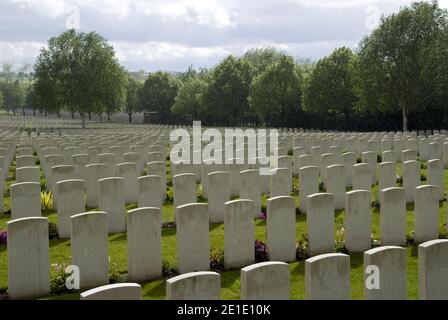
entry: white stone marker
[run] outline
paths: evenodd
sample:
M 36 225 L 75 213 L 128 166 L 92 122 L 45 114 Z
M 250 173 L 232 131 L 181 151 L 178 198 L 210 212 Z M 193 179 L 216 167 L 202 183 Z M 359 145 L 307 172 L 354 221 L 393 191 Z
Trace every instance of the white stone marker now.
M 372 151 L 362 152 L 362 162 L 365 163 L 369 164 L 371 171 L 371 183 L 373 186 L 376 182 L 377 158 L 377 153 Z
M 350 256 L 343 254 L 333 253 L 331 254 L 323 254 L 310 258 L 305 261 L 305 278 L 306 300 L 350 300 Z
M 254 245 L 255 241 L 254 230 L 253 207 L 254 203 L 252 200 L 243 199 L 226 202 L 225 206 L 224 221 L 224 260 L 225 268 L 227 269 L 244 267 L 255 262 L 255 254 Z
M 219 171 L 217 172 L 213 172 L 208 174 L 208 183 L 209 187 L 208 198 L 208 207 L 210 223 L 223 223 L 224 219 L 225 203 L 230 200 L 230 196 L 229 173 L 227 172 Z
M 308 196 L 319 192 L 319 167 L 307 166 L 309 167 L 302 167 L 299 171 L 299 184 L 300 182 L 299 191 L 299 202 L 300 212 L 306 214 L 307 212 L 307 202 L 306 200 Z
M 313 166 L 312 156 L 309 154 L 304 154 L 306 155 L 299 156 L 299 169 L 305 167 L 309 166 Z M 320 168 L 317 166 L 316 166 L 316 167 Z
M 166 300 L 220 300 L 220 288 L 221 282 L 219 273 L 213 272 L 209 272 L 193 272 L 177 276 L 166 280 Z
M 146 166 L 146 170 L 148 175 L 156 175 L 161 177 L 161 185 L 162 203 L 165 201 L 166 197 L 167 183 L 166 168 L 166 164 L 163 162 L 148 162 Z
M 384 189 L 396 187 L 397 186 L 396 181 L 397 172 L 396 169 L 396 163 L 394 162 L 384 162 L 379 165 L 379 180 L 378 182 L 380 191 Z
M 419 275 L 418 279 L 419 295 L 420 300 L 448 300 L 448 279 L 447 275 L 448 265 L 448 240 L 444 239 L 442 240 L 432 240 L 419 245 L 418 250 L 418 269 Z
M 80 300 L 141 300 L 141 286 L 136 283 L 118 283 L 114 284 L 102 286 L 86 291 L 80 294 Z
M 420 162 L 416 161 L 408 161 L 403 163 L 403 186 L 406 191 L 406 203 L 413 203 L 415 199 L 415 190 L 420 184 Z
M 7 222 L 8 236 L 8 294 L 10 299 L 33 299 L 40 296 L 45 296 L 50 294 L 50 271 L 49 248 L 48 225 L 48 218 L 34 217 L 30 218 L 15 219 Z
M 241 274 L 240 278 L 241 286 L 241 300 L 290 300 L 290 272 L 288 264 L 281 262 L 265 262 L 263 263 L 254 264 L 241 269 Z
M 415 199 L 415 224 L 414 239 L 417 244 L 436 239 L 439 237 L 439 210 L 438 187 L 431 185 L 424 185 L 416 188 Z
M 362 163 L 361 164 L 357 164 L 353 166 L 353 190 L 364 190 L 371 191 L 372 187 L 371 180 L 371 167 L 368 165 L 370 164 Z
M 72 265 L 78 266 L 80 273 L 80 289 L 97 287 L 98 286 L 109 284 L 109 271 L 108 248 L 108 218 L 106 212 L 89 212 L 71 216 L 71 239 Z
M 16 159 L 16 168 L 26 167 L 35 166 L 36 164 L 36 159 L 34 156 L 30 156 L 26 155 L 27 156 L 17 156 Z
M 380 231 L 381 243 L 383 246 L 390 245 L 400 246 L 406 244 L 406 213 L 405 188 L 389 188 L 380 191 Z
M 209 258 L 210 251 L 209 240 L 209 226 L 208 205 L 201 203 L 191 203 L 177 207 L 176 214 L 176 229 L 177 249 L 178 269 L 180 273 L 185 273 L 199 271 L 206 271 L 210 269 Z
M 334 165 L 327 167 L 327 177 L 326 192 L 334 194 L 335 198 L 335 210 L 341 210 L 345 208 L 345 167 L 342 165 Z
M 72 156 L 73 163 L 74 169 L 74 178 L 86 181 L 86 166 L 88 163 L 88 157 L 90 157 L 86 154 L 77 154 Z
M 427 180 L 427 184 L 437 186 L 438 188 L 437 195 L 438 193 L 438 200 L 441 201 L 445 198 L 445 193 L 444 168 L 442 160 L 436 159 L 435 160 L 431 160 L 427 162 L 427 174 L 428 172 Z
M 161 176 L 147 175 L 149 176 L 143 176 L 138 178 L 138 186 L 139 190 L 138 199 L 138 205 L 140 208 L 147 207 L 153 207 L 162 209 L 163 205 L 162 197 L 161 180 Z
M 254 218 L 260 217 L 262 204 L 261 201 L 260 176 L 258 170 L 245 170 L 240 173 L 240 180 L 241 184 L 240 189 L 240 198 L 245 199 L 254 200 Z M 226 202 L 230 200 L 229 198 Z
M 356 165 L 357 160 L 356 155 L 356 153 L 352 152 L 348 152 L 343 154 L 343 163 L 345 167 L 346 184 L 346 188 L 354 186 L 353 185 L 353 166 Z
M 417 151 L 413 150 L 405 150 L 403 151 L 402 152 L 402 163 L 409 161 L 417 160 Z
M 70 217 L 73 215 L 85 212 L 85 184 L 83 180 L 66 180 L 58 182 L 56 187 L 58 192 L 59 200 L 59 204 L 57 209 L 58 221 L 58 236 L 62 239 L 66 238 L 70 238 L 71 222 Z
M 345 237 L 346 247 L 349 252 L 363 252 L 371 248 L 372 215 L 371 208 L 371 192 L 364 190 L 355 190 L 346 193 L 345 216 Z
M 39 167 L 31 166 L 33 167 L 27 167 L 17 168 L 16 171 L 16 183 L 29 182 L 33 182 L 40 183 L 40 172 Z
M 145 207 L 132 210 L 128 212 L 127 223 L 128 262 L 128 276 L 130 281 L 141 282 L 157 279 L 162 277 L 162 268 L 161 233 L 160 222 L 162 221 L 161 208 L 153 208 Z
M 108 230 L 109 234 L 126 232 L 126 223 L 125 190 L 125 179 L 120 177 L 114 177 L 110 178 L 99 179 L 99 210 L 107 213 L 108 221 Z
M 183 205 L 197 202 L 197 198 L 196 179 L 195 175 L 190 173 L 191 174 L 185 174 L 177 175 L 173 177 L 173 184 L 174 202 L 173 200 L 174 207 L 174 211 L 176 211 L 178 207 Z
M 407 251 L 403 248 L 395 246 L 382 246 L 364 252 L 364 296 L 366 300 L 406 300 L 406 267 Z M 379 272 L 379 277 L 375 279 L 373 273 L 374 272 Z
M 109 177 L 107 176 L 108 171 L 107 166 L 103 164 L 91 164 L 86 166 L 86 206 L 89 208 L 99 208 L 99 180 Z
M 389 151 L 384 151 L 382 154 L 382 162 L 391 162 L 395 163 L 397 162 L 397 158 L 396 153 L 394 150 L 387 150 Z
M 274 174 L 270 175 L 270 197 L 272 198 L 280 196 L 290 196 L 292 189 L 292 175 L 290 170 L 285 168 L 280 168 L 276 169 L 273 169 Z
M 10 185 L 11 191 L 11 219 L 15 220 L 16 219 L 31 217 L 41 217 L 41 205 L 40 184 L 33 182 L 26 182 L 22 183 L 18 183 Z
M 313 256 L 325 253 L 329 253 L 334 251 L 334 195 L 326 193 L 320 193 L 308 196 L 307 201 L 307 220 L 306 218 L 308 237 L 309 247 L 308 247 L 310 256 Z
M 137 163 L 127 162 L 123 163 L 117 165 L 117 176 L 124 178 L 124 190 L 125 200 L 126 204 L 134 203 L 138 201 L 138 178 Z
M 274 261 L 290 262 L 295 260 L 296 256 L 296 227 L 295 220 L 296 216 L 295 211 L 295 198 L 288 196 L 283 196 L 281 197 L 272 198 L 267 200 L 266 238 L 269 260 Z

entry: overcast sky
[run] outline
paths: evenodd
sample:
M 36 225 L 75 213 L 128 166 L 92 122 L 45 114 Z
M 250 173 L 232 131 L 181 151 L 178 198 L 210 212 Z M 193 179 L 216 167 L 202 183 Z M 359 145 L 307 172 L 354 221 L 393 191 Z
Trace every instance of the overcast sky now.
M 82 31 L 97 31 L 112 43 L 122 64 L 130 70 L 144 69 L 148 71 L 160 70 L 181 71 L 190 65 L 211 67 L 228 54 L 242 55 L 248 48 L 274 46 L 286 51 L 295 57 L 317 59 L 328 54 L 336 47 L 343 46 L 355 48 L 364 35 L 368 34 L 378 22 L 381 15 L 399 11 L 399 7 L 412 2 L 408 0 L 146 0 L 0 0 L 0 63 L 11 63 L 17 66 L 27 63 L 32 64 L 49 37 L 57 35 L 70 27 L 75 27 Z M 448 7 L 448 0 L 440 0 L 441 6 Z

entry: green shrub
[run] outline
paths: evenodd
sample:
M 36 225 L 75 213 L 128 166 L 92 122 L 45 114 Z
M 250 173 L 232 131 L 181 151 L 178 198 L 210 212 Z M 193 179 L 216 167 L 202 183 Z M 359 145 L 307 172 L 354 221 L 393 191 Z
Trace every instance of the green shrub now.
M 164 259 L 162 262 L 162 270 L 163 276 L 169 278 L 178 275 L 178 272 L 175 264 L 170 261 Z
M 309 258 L 308 249 L 308 241 L 307 234 L 304 234 L 297 244 L 296 247 L 296 259 L 300 261 L 301 261 L 305 260 Z
M 53 193 L 50 191 L 41 191 L 41 209 L 44 211 L 49 211 L 53 210 Z
M 54 239 L 58 239 L 59 238 L 58 233 L 57 225 L 55 223 L 49 222 L 49 226 L 48 224 L 49 230 L 49 238 L 50 240 Z
M 214 271 L 220 271 L 224 269 L 224 254 L 223 250 L 217 250 L 211 249 L 210 254 L 210 269 Z

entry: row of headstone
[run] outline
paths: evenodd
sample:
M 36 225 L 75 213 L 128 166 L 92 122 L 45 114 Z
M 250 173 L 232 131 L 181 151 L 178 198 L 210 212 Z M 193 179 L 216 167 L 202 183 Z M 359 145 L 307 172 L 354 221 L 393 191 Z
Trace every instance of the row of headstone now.
M 405 248 L 394 246 L 383 246 L 364 252 L 364 268 L 365 272 L 364 299 L 369 300 L 403 300 L 407 299 L 406 263 L 407 253 Z M 305 294 L 307 300 L 349 300 L 351 296 L 350 287 L 350 256 L 343 254 L 323 254 L 305 260 Z M 289 300 L 291 296 L 290 266 L 282 262 L 273 261 L 250 265 L 241 269 L 240 276 L 240 299 L 245 300 Z M 444 274 L 448 265 L 448 240 L 433 240 L 420 245 L 418 251 L 418 289 L 419 298 L 425 300 L 448 300 L 448 281 Z M 166 280 L 166 300 L 220 300 L 221 277 L 219 273 L 207 271 L 200 271 L 183 274 Z M 141 298 L 141 289 L 139 285 L 134 283 L 107 285 L 81 293 L 81 300 L 137 300 Z

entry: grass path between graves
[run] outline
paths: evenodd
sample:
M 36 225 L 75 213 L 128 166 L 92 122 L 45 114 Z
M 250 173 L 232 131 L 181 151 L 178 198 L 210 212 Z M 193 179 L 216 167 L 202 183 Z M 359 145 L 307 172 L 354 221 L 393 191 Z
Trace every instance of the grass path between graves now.
M 110 235 L 109 238 L 110 272 L 115 275 L 119 274 L 120 281 L 126 281 L 127 263 L 127 246 L 126 233 Z M 50 258 L 52 279 L 58 278 L 57 265 L 69 265 L 71 257 L 70 240 L 50 240 Z M 407 246 L 407 287 L 409 299 L 418 299 L 418 253 L 417 246 Z M 352 299 L 363 299 L 364 278 L 363 269 L 363 254 L 350 254 L 351 260 L 351 293 Z M 221 271 L 221 299 L 240 299 L 240 270 Z M 291 299 L 305 299 L 304 261 L 297 261 L 290 264 L 291 278 Z M 162 249 L 163 259 L 166 266 L 176 266 L 176 228 L 162 229 Z M 142 283 L 142 293 L 144 299 L 165 299 L 165 279 Z M 224 228 L 223 224 L 210 225 L 210 246 L 212 252 L 222 251 L 224 244 Z M 7 269 L 7 249 L 5 245 L 0 245 L 0 293 L 6 291 L 8 274 Z M 343 238 L 344 210 L 335 214 L 335 228 L 336 242 L 341 242 Z M 306 232 L 306 216 L 298 214 L 296 218 L 296 241 L 302 240 Z M 446 230 L 447 206 L 445 201 L 440 204 L 440 237 L 447 238 Z M 380 220 L 379 208 L 373 208 L 372 221 L 372 231 L 373 239 L 378 240 L 380 236 L 379 230 Z M 9 193 L 9 186 L 15 181 L 15 167 L 13 163 L 8 180 L 5 185 L 4 210 L 8 210 L 10 202 Z M 265 221 L 255 220 L 255 239 L 265 241 Z M 173 221 L 173 204 L 167 201 L 163 207 L 163 222 Z M 414 227 L 413 207 L 411 204 L 407 211 L 407 233 L 410 238 Z M 79 299 L 79 292 L 55 294 L 45 298 L 47 299 Z M 0 230 L 7 230 L 6 224 L 10 215 L 0 214 Z M 42 212 L 51 222 L 56 223 L 57 217 L 56 212 Z M 374 186 L 372 194 L 373 201 L 378 199 L 378 187 Z M 448 173 L 445 171 L 445 184 L 448 184 Z M 298 205 L 298 195 L 296 191 L 294 195 Z M 136 205 L 129 205 L 128 209 L 136 208 Z M 266 196 L 263 196 L 263 204 L 266 204 Z M 422 175 L 426 175 L 426 170 L 422 169 Z M 294 185 L 298 184 L 298 180 L 294 178 Z M 398 173 L 401 173 L 400 165 L 398 165 Z

